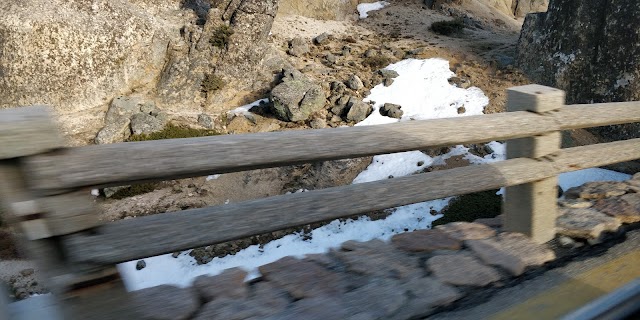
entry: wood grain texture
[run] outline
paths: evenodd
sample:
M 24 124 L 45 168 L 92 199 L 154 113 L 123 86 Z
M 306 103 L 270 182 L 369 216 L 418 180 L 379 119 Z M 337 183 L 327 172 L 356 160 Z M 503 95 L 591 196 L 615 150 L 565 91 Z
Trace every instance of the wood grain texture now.
M 560 110 L 552 114 L 557 120 L 560 125 L 562 130 L 576 129 L 600 126 L 622 124 L 636 122 L 640 122 L 640 101 L 635 101 L 631 102 L 603 103 L 594 104 L 574 105 L 565 106 Z
M 67 189 L 91 186 L 98 187 L 121 185 L 153 180 L 164 180 L 305 163 L 317 161 L 351 158 L 435 147 L 509 139 L 541 134 L 558 128 L 553 119 L 526 112 L 514 112 L 458 118 L 414 121 L 375 126 L 250 134 L 140 142 L 93 146 L 69 149 L 54 155 L 42 155 L 28 159 L 30 177 L 32 186 L 46 193 L 62 192 Z
M 65 245 L 71 259 L 75 261 L 102 264 L 111 264 L 223 242 L 291 227 L 435 199 L 481 191 L 506 186 L 518 185 L 551 177 L 560 173 L 640 158 L 640 139 L 566 149 L 553 162 L 521 158 L 490 164 L 458 168 L 380 181 L 279 196 L 219 206 L 166 213 L 109 223 L 96 229 L 94 234 L 76 234 L 65 237 Z M 620 155 L 616 157 L 607 156 L 612 154 Z
M 27 156 L 44 152 L 63 147 L 64 141 L 58 131 L 49 108 L 41 106 L 26 107 L 0 110 L 0 159 L 7 159 Z
M 186 210 L 178 213 L 167 213 L 114 222 L 101 226 L 91 235 L 76 234 L 66 237 L 65 242 L 70 259 L 80 262 L 107 264 L 120 262 L 227 241 L 301 225 L 435 199 L 539 180 L 553 175 L 555 171 L 548 163 L 527 159 L 517 159 L 499 163 L 466 167 L 374 182 L 325 189 L 199 209 Z

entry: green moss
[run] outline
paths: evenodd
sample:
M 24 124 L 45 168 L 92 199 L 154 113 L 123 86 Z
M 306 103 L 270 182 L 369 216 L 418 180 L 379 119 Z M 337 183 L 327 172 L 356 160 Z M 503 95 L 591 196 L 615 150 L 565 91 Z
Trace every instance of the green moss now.
M 129 186 L 118 191 L 111 196 L 112 199 L 122 199 L 132 197 L 134 196 L 151 192 L 155 190 L 159 187 L 159 183 L 143 183 Z
M 496 194 L 497 190 L 491 190 L 487 191 L 469 194 L 461 196 L 451 201 L 447 207 L 442 212 L 444 216 L 433 223 L 434 226 L 457 221 L 464 221 L 471 222 L 480 218 L 492 218 L 500 214 L 501 214 L 502 202 L 502 197 Z
M 212 74 L 206 74 L 204 79 L 202 83 L 202 90 L 203 92 L 212 93 L 217 91 L 223 88 L 226 84 L 222 78 Z
M 376 55 L 378 56 L 365 57 L 362 62 L 363 65 L 369 67 L 373 69 L 379 69 L 385 67 L 391 63 L 391 59 L 385 56 L 381 55 Z
M 460 19 L 453 19 L 455 20 L 450 20 L 434 22 L 431 26 L 431 30 L 436 33 L 442 35 L 448 36 L 456 33 L 460 33 L 464 28 L 464 22 Z
M 228 25 L 222 24 L 215 29 L 209 41 L 212 46 L 222 48 L 226 48 L 229 42 L 230 37 L 234 32 L 232 28 Z
M 202 129 L 195 129 L 187 127 L 179 126 L 169 124 L 161 131 L 149 134 L 132 135 L 127 141 L 130 142 L 141 141 L 156 140 L 171 139 L 184 138 L 199 137 L 219 135 L 222 134 L 214 130 Z

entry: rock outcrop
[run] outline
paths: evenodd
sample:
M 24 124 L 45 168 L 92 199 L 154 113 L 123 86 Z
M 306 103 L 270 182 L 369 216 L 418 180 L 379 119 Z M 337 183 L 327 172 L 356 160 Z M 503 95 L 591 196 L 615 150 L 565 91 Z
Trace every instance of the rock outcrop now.
M 272 111 L 280 120 L 294 122 L 307 120 L 311 114 L 320 110 L 324 107 L 326 98 L 323 89 L 317 84 L 313 82 L 297 70 L 285 70 L 282 83 L 276 86 L 271 92 L 271 99 L 273 103 Z
M 587 1 L 551 0 L 548 13 L 529 14 L 524 23 L 518 46 L 517 64 L 530 78 L 533 82 L 559 88 L 567 91 L 567 104 L 611 102 L 640 100 L 640 11 L 640 2 L 633 0 L 617 1 L 599 0 Z M 602 141 L 608 141 L 640 137 L 640 124 L 635 124 L 595 128 L 588 130 Z
M 256 97 L 245 97 L 249 92 L 266 91 L 274 79 L 272 70 L 263 70 L 263 58 L 272 52 L 266 41 L 278 8 L 278 0 L 223 0 L 215 2 L 195 0 L 5 0 L 0 3 L 0 90 L 0 108 L 39 104 L 51 105 L 56 109 L 67 134 L 71 136 L 82 134 L 85 143 L 93 138 L 105 122 L 105 114 L 113 98 L 130 95 L 143 96 L 173 117 L 184 118 L 195 117 L 203 112 L 218 114 L 224 111 L 225 102 L 243 103 Z M 272 65 L 280 64 L 276 58 Z

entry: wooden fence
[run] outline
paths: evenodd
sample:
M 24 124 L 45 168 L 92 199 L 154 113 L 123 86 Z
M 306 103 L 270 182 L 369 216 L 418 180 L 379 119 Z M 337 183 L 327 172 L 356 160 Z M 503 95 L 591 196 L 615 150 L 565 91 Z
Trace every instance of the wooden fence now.
M 48 111 L 43 107 L 29 107 L 0 111 L 0 200 L 5 206 L 6 220 L 21 230 L 21 247 L 36 259 L 48 280 L 47 284 L 61 303 L 65 318 L 90 319 L 134 318 L 135 308 L 130 307 L 115 264 L 122 262 L 213 244 L 292 227 L 450 196 L 505 187 L 505 230 L 525 233 L 538 242 L 546 242 L 554 237 L 558 173 L 640 159 L 640 139 L 564 149 L 560 149 L 560 132 L 564 130 L 636 122 L 640 122 L 640 102 L 631 102 L 564 106 L 564 91 L 536 85 L 508 89 L 508 112 L 451 119 L 412 121 L 376 126 L 237 135 L 100 145 L 72 148 L 65 148 Z M 507 140 L 507 161 L 419 174 L 379 181 L 278 196 L 232 204 L 160 214 L 104 224 L 98 221 L 98 210 L 88 198 L 88 189 L 240 171 L 462 144 L 490 142 L 494 140 Z

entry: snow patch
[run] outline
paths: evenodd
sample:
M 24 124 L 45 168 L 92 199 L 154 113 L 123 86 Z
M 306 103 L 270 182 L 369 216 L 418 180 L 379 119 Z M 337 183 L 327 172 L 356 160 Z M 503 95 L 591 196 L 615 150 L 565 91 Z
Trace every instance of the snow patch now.
M 250 113 L 249 110 L 254 107 L 260 105 L 260 104 L 269 102 L 269 98 L 264 98 L 245 105 L 239 107 L 232 110 L 228 112 L 229 114 L 238 115 L 243 115 L 249 113 Z
M 368 17 L 368 12 L 372 11 L 379 10 L 389 5 L 391 3 L 384 1 L 378 1 L 380 2 L 368 3 L 363 3 L 358 5 L 357 8 L 358 11 L 360 16 L 360 20 Z

